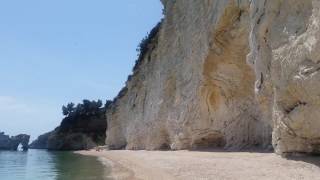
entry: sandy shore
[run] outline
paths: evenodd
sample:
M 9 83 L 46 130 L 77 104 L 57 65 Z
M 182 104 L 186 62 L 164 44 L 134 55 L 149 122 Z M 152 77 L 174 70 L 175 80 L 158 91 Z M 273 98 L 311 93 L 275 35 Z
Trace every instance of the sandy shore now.
M 96 156 L 112 169 L 111 175 L 115 179 L 126 179 L 131 180 L 135 179 L 158 180 L 163 180 L 178 179 L 185 180 L 189 179 L 193 180 L 197 179 L 224 180 L 271 180 L 275 179 L 280 180 L 313 180 L 320 179 L 320 157 L 303 157 L 291 159 L 284 159 L 272 153 L 229 152 L 210 152 L 188 151 L 128 151 L 124 150 L 120 151 L 104 151 L 98 152 L 94 151 L 82 151 L 76 152 L 85 155 Z

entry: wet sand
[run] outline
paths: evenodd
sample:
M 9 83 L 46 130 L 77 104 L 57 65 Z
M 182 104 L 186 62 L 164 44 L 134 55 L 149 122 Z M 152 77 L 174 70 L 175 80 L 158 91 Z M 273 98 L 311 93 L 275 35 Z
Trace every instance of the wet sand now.
M 213 152 L 191 151 L 129 151 L 125 150 L 109 151 L 82 151 L 76 152 L 84 155 L 97 156 L 101 161 L 112 169 L 111 176 L 115 179 L 132 180 L 136 179 L 151 180 L 168 180 L 172 179 L 185 180 L 193 180 L 197 179 L 208 180 L 261 180 L 311 180 L 320 179 L 320 157 L 298 157 L 290 159 L 285 159 L 273 153 L 243 152 Z

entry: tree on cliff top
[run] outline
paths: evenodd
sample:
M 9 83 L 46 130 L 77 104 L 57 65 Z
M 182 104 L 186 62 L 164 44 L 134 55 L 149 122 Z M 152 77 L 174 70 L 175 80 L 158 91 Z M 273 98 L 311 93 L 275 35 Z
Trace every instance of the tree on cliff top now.
M 106 118 L 105 115 L 107 106 L 110 106 L 111 101 L 107 101 L 106 105 L 104 107 L 101 100 L 93 101 L 95 100 L 91 101 L 84 98 L 83 102 L 76 105 L 73 103 L 69 103 L 66 105 L 62 106 L 62 112 L 65 117 L 63 119 L 60 125 L 59 131 L 69 131 L 73 129 L 76 129 L 80 127 L 82 128 L 86 127 L 86 124 L 102 122 L 106 122 Z
M 103 105 L 101 100 L 96 101 L 92 101 L 84 99 L 82 103 L 77 104 L 77 106 L 76 107 L 74 103 L 68 103 L 67 106 L 62 106 L 62 112 L 64 116 L 69 117 L 86 116 L 99 114 L 102 111 L 104 111 L 104 108 L 102 108 L 102 104 Z
M 64 116 L 68 116 L 69 114 L 73 113 L 74 109 L 74 106 L 75 104 L 71 102 L 72 103 L 68 103 L 67 106 L 62 106 L 62 111 Z

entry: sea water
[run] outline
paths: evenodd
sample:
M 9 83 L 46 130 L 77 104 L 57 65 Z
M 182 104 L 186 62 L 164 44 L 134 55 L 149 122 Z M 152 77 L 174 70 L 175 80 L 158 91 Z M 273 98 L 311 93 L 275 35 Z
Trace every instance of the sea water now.
M 73 152 L 54 152 L 43 150 L 30 150 L 26 152 L 16 151 L 0 151 L 0 180 L 102 180 L 107 179 L 107 172 L 105 167 L 94 157 L 84 156 L 72 153 Z

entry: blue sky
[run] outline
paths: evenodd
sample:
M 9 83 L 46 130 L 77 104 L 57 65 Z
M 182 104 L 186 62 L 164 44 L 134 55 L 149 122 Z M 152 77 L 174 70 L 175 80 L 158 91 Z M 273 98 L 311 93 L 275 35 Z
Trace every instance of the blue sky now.
M 97 0 L 30 0 L 26 1 L 14 0 L 0 0 L 0 130 L 12 135 L 23 133 L 31 134 L 34 140 L 38 135 L 53 129 L 59 124 L 62 118 L 61 106 L 70 102 L 78 103 L 83 99 L 98 100 L 112 99 L 124 85 L 125 80 L 130 73 L 137 55 L 136 48 L 140 41 L 162 17 L 162 6 L 159 0 L 125 0 L 121 1 Z

